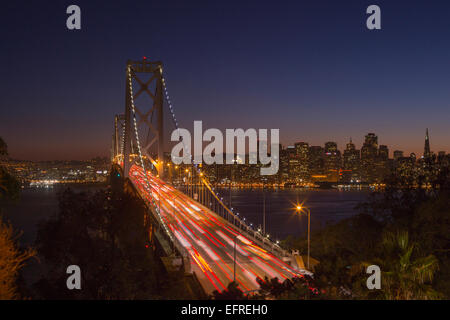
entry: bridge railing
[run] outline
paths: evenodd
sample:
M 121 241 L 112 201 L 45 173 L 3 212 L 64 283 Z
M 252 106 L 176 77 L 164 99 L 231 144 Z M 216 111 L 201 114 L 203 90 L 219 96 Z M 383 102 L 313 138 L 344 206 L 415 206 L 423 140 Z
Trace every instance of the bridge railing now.
M 248 223 L 245 218 L 241 218 L 237 212 L 235 213 L 232 208 L 228 208 L 223 199 L 211 184 L 206 179 L 202 173 L 198 170 L 198 179 L 197 183 L 193 183 L 183 190 L 182 191 L 204 206 L 205 206 L 228 222 L 227 223 L 255 240 L 265 249 L 282 258 L 291 256 L 289 252 L 281 247 L 278 242 L 273 241 L 268 234 L 264 234 L 261 230 L 254 229 L 253 224 Z
M 166 239 L 170 243 L 174 246 L 176 252 L 172 251 L 172 255 L 178 252 L 179 256 L 181 256 L 186 273 L 192 273 L 190 261 L 189 257 L 190 255 L 188 251 L 180 242 L 177 237 L 173 237 L 169 238 L 167 234 L 163 232 L 159 232 L 158 234 Z M 161 227 L 162 223 L 157 212 L 156 212 L 159 208 L 146 199 L 146 195 L 143 195 L 139 188 L 134 188 L 144 202 L 148 209 L 152 212 L 153 216 L 158 223 L 158 227 Z
M 125 114 L 115 116 L 115 124 L 111 159 L 123 167 L 127 178 L 131 161 L 138 161 L 138 165 L 146 172 L 145 157 L 150 158 L 149 147 L 157 140 L 158 157 L 162 165 L 163 153 L 163 141 L 162 137 L 163 127 L 163 93 L 169 107 L 175 128 L 180 130 L 174 113 L 163 74 L 161 61 L 150 62 L 144 58 L 143 61 L 127 61 Z M 217 206 L 213 211 L 235 227 L 250 235 L 264 247 L 273 253 L 280 256 L 286 256 L 287 252 L 265 235 L 253 229 L 251 224 L 247 224 L 245 218 L 241 218 L 226 206 L 218 194 L 213 189 L 207 180 L 203 177 L 198 165 L 194 165 L 198 178 L 211 194 L 208 198 L 213 200 Z M 143 90 L 148 93 L 153 102 L 149 111 L 153 117 L 153 110 L 157 110 L 157 127 L 146 121 L 148 114 L 136 108 L 134 101 Z M 182 255 L 186 255 L 186 250 L 171 233 L 163 220 L 152 196 L 149 203 L 154 215 L 163 227 L 167 235 Z M 141 147 L 139 135 L 139 124 L 144 125 L 154 133 L 155 137 L 144 144 L 145 148 Z M 148 84 L 144 84 L 136 75 L 141 72 L 154 74 L 149 81 L 156 80 L 155 93 L 148 91 Z M 133 81 L 140 83 L 140 89 L 135 95 L 133 91 Z M 147 175 L 145 175 L 146 183 L 149 184 Z
M 268 234 L 263 233 L 262 231 L 254 228 L 253 224 L 249 224 L 245 218 L 241 218 L 237 212 L 235 213 L 232 208 L 228 208 L 223 199 L 215 189 L 204 176 L 200 170 L 197 167 L 197 179 L 196 183 L 190 183 L 188 190 L 180 190 L 200 204 L 206 207 L 221 217 L 232 227 L 246 234 L 255 241 L 263 248 L 272 253 L 280 258 L 290 257 L 292 255 L 288 251 L 281 247 L 278 242 L 273 241 Z M 181 255 L 188 256 L 189 254 L 176 237 L 172 239 Z M 154 212 L 154 217 L 159 218 L 157 212 Z M 152 210 L 158 210 L 157 206 Z M 140 196 L 144 199 L 143 195 Z

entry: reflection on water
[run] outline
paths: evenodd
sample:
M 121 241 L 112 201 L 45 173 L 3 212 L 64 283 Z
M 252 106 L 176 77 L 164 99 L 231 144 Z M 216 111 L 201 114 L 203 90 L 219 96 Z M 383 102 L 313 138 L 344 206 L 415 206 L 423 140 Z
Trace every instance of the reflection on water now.
M 282 239 L 289 235 L 301 235 L 306 231 L 307 225 L 307 216 L 296 214 L 294 208 L 296 203 L 303 202 L 311 211 L 311 228 L 320 228 L 328 223 L 332 223 L 344 218 L 346 218 L 358 213 L 354 206 L 367 199 L 368 191 L 364 190 L 335 190 L 337 189 L 323 190 L 282 189 L 276 190 L 265 190 L 266 216 L 266 231 L 274 238 Z M 264 197 L 261 189 L 252 190 L 232 189 L 231 193 L 232 205 L 235 211 L 257 226 L 263 224 L 263 201 Z M 229 189 L 221 189 L 220 193 L 228 202 L 229 196 Z
M 23 233 L 19 240 L 21 246 L 34 246 L 36 236 L 39 222 L 57 214 L 58 207 L 57 192 L 68 187 L 67 185 L 56 185 L 48 188 L 43 187 L 39 188 L 30 188 L 22 190 L 19 200 L 0 204 L 0 212 L 5 220 L 9 220 L 17 231 L 22 231 Z M 22 272 L 26 284 L 30 285 L 36 282 L 45 269 L 41 259 L 30 259 L 26 264 Z M 94 191 L 107 186 L 101 184 L 79 184 L 69 186 L 77 192 L 86 191 Z
M 283 189 L 279 190 L 265 190 L 266 206 L 266 230 L 275 238 L 281 239 L 290 234 L 301 235 L 306 229 L 307 217 L 297 215 L 293 209 L 297 202 L 304 202 L 311 211 L 311 228 L 318 228 L 324 225 L 356 214 L 355 206 L 366 199 L 368 191 L 352 190 L 347 191 L 331 190 L 318 190 Z M 23 190 L 19 201 L 6 204 L 2 206 L 2 214 L 13 223 L 14 228 L 25 231 L 20 242 L 28 245 L 34 242 L 39 221 L 57 213 L 57 191 L 63 187 L 48 188 L 28 189 Z M 242 216 L 255 225 L 262 225 L 263 217 L 263 193 L 261 189 L 252 190 L 248 189 L 232 189 L 232 207 Z M 77 185 L 72 187 L 76 191 L 96 190 L 105 187 L 104 185 Z M 224 199 L 228 201 L 229 195 L 229 189 L 224 189 L 219 191 Z
M 358 212 L 354 208 L 359 202 L 364 201 L 367 195 L 367 191 L 361 191 L 317 190 L 309 191 L 289 189 L 285 190 L 265 190 L 266 208 L 266 229 L 273 239 L 282 239 L 289 235 L 303 235 L 307 226 L 307 217 L 296 215 L 293 208 L 297 202 L 303 202 L 311 209 L 311 226 L 313 230 L 319 228 L 329 222 L 333 222 L 350 216 Z M 54 186 L 50 188 L 23 189 L 19 200 L 15 202 L 4 203 L 0 206 L 1 212 L 6 219 L 10 220 L 16 230 L 22 230 L 23 234 L 20 240 L 21 245 L 33 245 L 35 240 L 39 222 L 57 213 L 58 207 L 57 192 L 65 187 Z M 233 189 L 231 193 L 232 199 L 232 205 L 238 213 L 256 226 L 262 224 L 263 216 L 263 193 L 261 189 L 253 190 Z M 38 280 L 44 266 L 33 258 L 26 266 L 24 270 L 25 281 L 30 284 Z M 76 191 L 94 191 L 105 187 L 105 185 L 76 185 L 71 187 Z M 219 190 L 224 199 L 229 200 L 229 189 Z
M 58 191 L 62 190 L 68 187 L 67 185 L 55 186 L 47 188 L 27 188 L 22 190 L 20 197 L 17 201 L 9 201 L 0 206 L 0 210 L 4 218 L 10 221 L 16 230 L 22 230 L 23 234 L 20 239 L 21 245 L 32 245 L 35 239 L 38 225 L 39 222 L 57 213 L 58 206 L 57 195 Z M 77 192 L 86 191 L 94 191 L 107 186 L 103 184 L 76 184 L 69 187 Z

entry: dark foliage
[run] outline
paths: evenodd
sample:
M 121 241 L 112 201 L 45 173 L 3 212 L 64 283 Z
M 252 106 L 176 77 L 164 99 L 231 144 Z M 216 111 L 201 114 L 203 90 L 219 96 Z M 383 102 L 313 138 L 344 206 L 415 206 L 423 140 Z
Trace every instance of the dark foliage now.
M 56 216 L 40 224 L 36 243 L 39 255 L 49 270 L 40 281 L 35 284 L 36 298 L 51 299 L 135 299 L 186 298 L 186 292 L 183 288 L 182 277 L 169 276 L 164 271 L 160 262 L 148 244 L 148 226 L 145 217 L 147 211 L 140 200 L 128 194 L 104 190 L 93 193 L 76 193 L 68 189 L 59 194 L 59 212 Z M 66 286 L 66 268 L 70 265 L 77 265 L 81 268 L 82 282 L 82 290 L 68 290 Z
M 230 282 L 227 287 L 227 289 L 222 291 L 222 292 L 217 291 L 217 290 L 213 291 L 212 296 L 209 298 L 216 300 L 247 300 L 248 296 L 243 293 L 238 287 L 236 283 L 237 282 Z
M 352 298 L 412 299 L 441 298 L 450 298 L 450 192 L 448 188 L 450 179 L 447 171 L 442 170 L 435 180 L 431 181 L 428 188 L 406 187 L 392 176 L 384 190 L 372 193 L 368 201 L 359 206 L 361 214 L 341 221 L 313 233 L 311 237 L 311 255 L 321 262 L 315 267 L 314 278 L 318 287 L 326 291 L 326 296 L 333 299 Z M 382 267 L 382 291 L 374 292 L 367 289 L 365 282 L 368 276 L 365 272 L 365 267 L 369 264 L 376 264 Z M 306 241 L 302 238 L 289 237 L 284 241 L 287 247 L 299 249 L 304 252 L 306 248 Z M 407 272 L 412 273 L 428 270 L 427 281 L 401 274 Z M 390 238 L 391 247 L 396 249 L 388 250 L 386 244 Z M 383 281 L 389 281 L 391 293 L 383 284 L 388 283 Z
M 216 300 L 246 300 L 283 299 L 322 299 L 321 292 L 317 287 L 314 279 L 308 276 L 296 277 L 292 279 L 286 279 L 283 283 L 277 278 L 270 279 L 266 277 L 263 279 L 257 278 L 256 280 L 260 286 L 259 290 L 256 292 L 243 292 L 240 290 L 235 282 L 230 282 L 226 290 L 220 292 L 215 290 L 210 298 Z
M 316 284 L 313 278 L 305 275 L 301 277 L 295 277 L 291 279 L 287 279 L 282 282 L 277 278 L 268 279 L 266 276 L 264 280 L 256 279 L 260 286 L 259 293 L 255 298 L 275 299 L 292 300 L 298 300 L 321 299 L 321 293 Z
M 4 167 L 0 166 L 0 200 L 3 198 L 13 199 L 17 199 L 19 195 L 20 191 L 20 184 L 15 177 L 12 176 Z M 7 146 L 4 140 L 0 136 L 0 158 L 8 155 Z
M 0 156 L 6 156 L 8 155 L 8 151 L 6 142 L 0 137 Z

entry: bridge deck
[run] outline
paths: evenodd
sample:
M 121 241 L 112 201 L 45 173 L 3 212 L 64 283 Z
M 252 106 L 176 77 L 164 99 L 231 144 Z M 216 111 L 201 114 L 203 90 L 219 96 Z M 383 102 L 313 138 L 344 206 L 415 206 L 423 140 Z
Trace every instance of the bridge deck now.
M 182 247 L 189 259 L 190 267 L 196 274 L 206 292 L 210 293 L 214 290 L 223 291 L 234 278 L 234 247 L 236 239 L 236 280 L 242 291 L 258 290 L 259 285 L 256 281 L 257 277 L 263 280 L 266 276 L 270 278 L 276 277 L 282 281 L 295 276 L 301 276 L 302 272 L 295 270 L 226 223 L 227 222 L 212 211 L 196 202 L 170 185 L 150 174 L 148 175 L 151 191 L 151 196 L 142 170 L 139 166 L 133 166 L 130 171 L 130 179 L 139 191 L 144 200 L 151 202 L 151 197 L 156 200 L 156 205 L 160 207 L 162 218 L 176 241 Z

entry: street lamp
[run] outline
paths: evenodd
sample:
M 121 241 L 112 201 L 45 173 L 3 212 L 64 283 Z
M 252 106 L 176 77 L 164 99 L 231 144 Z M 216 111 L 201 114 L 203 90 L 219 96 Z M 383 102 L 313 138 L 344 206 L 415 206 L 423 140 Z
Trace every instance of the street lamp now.
M 267 232 L 266 231 L 266 221 L 265 202 L 266 198 L 265 200 L 265 190 L 264 179 L 263 182 L 263 191 L 262 189 L 263 197 L 263 233 Z
M 186 175 L 186 179 L 185 186 L 186 184 L 186 189 L 185 189 L 187 194 L 190 195 L 190 184 L 189 186 L 190 181 L 189 180 L 190 176 L 188 175 L 189 171 L 189 170 L 187 167 L 185 170 Z
M 306 211 L 308 215 L 308 228 L 307 233 L 308 231 L 307 242 L 307 268 L 309 271 L 310 265 L 310 210 L 306 207 L 301 204 L 298 204 L 296 207 L 296 211 L 300 214 L 301 212 Z
M 173 184 L 173 179 L 172 175 L 171 164 L 169 163 L 167 163 L 168 170 L 170 182 Z
M 236 242 L 238 234 L 237 236 L 237 233 L 234 237 L 234 249 L 233 258 L 234 256 L 233 261 L 233 267 L 234 271 L 233 273 L 234 277 L 233 278 L 233 282 L 236 283 Z

